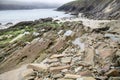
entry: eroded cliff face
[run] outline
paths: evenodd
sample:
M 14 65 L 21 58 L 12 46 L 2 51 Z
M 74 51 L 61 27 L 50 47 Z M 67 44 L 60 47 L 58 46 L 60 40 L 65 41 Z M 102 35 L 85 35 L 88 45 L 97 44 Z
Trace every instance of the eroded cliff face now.
M 86 16 L 91 18 L 98 19 L 120 19 L 120 0 L 79 0 L 75 1 L 65 4 L 57 9 L 57 10 L 62 11 L 72 12 L 76 12 L 78 13 L 80 12 L 85 13 Z

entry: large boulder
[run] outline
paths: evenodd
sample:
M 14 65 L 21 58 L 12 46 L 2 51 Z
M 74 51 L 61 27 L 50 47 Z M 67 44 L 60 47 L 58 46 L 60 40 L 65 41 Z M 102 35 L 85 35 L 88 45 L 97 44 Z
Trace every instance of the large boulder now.
M 49 17 L 48 18 L 44 18 L 40 19 L 41 21 L 46 22 L 52 22 L 53 18 Z

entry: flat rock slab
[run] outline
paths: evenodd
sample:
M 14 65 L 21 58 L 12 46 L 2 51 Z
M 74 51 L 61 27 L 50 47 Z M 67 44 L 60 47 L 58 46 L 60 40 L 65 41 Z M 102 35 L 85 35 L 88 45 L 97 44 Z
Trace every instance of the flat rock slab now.
M 50 59 L 56 58 L 60 58 L 65 56 L 65 54 L 55 54 L 51 56 Z
M 66 74 L 65 77 L 67 79 L 76 79 L 81 77 L 81 75 L 70 74 Z
M 52 67 L 50 67 L 49 71 L 51 72 L 55 72 L 60 71 L 64 69 L 69 69 L 70 67 L 70 65 L 66 65 L 64 66 Z
M 63 63 L 70 63 L 72 59 L 72 57 L 64 57 L 66 58 L 62 58 L 61 61 Z
M 84 77 L 80 78 L 77 78 L 77 80 L 97 80 L 95 78 L 91 77 Z
M 38 64 L 32 63 L 34 64 L 30 64 L 26 67 L 29 69 L 32 69 L 37 71 L 40 72 L 44 72 L 48 70 L 49 66 L 48 66 L 44 64 Z

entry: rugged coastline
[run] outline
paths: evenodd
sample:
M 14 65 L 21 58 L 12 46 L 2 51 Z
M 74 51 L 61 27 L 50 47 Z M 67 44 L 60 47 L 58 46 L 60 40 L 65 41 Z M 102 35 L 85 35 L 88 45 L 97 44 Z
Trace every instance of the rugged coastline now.
M 119 76 L 119 71 L 120 61 L 119 63 L 120 55 L 120 41 L 120 34 L 119 21 L 102 22 L 99 27 L 91 27 L 94 25 L 88 26 L 83 25 L 83 21 L 78 20 L 74 20 L 72 19 L 71 21 L 67 19 L 63 21 L 59 20 L 54 20 L 51 18 L 45 18 L 47 19 L 42 19 L 34 21 L 35 22 L 30 21 L 26 22 L 21 22 L 7 29 L 0 31 L 0 37 L 4 35 L 5 38 L 0 41 L 1 46 L 0 47 L 0 74 L 1 72 L 0 79 L 3 80 L 18 80 L 16 79 L 25 80 L 33 79 L 37 80 L 41 79 L 42 80 L 46 79 L 55 80 L 53 79 L 60 80 L 82 80 L 80 79 L 87 80 L 109 80 L 120 79 Z M 12 77 L 11 73 L 15 74 L 17 74 Z M 20 67 L 21 65 L 25 65 L 24 67 Z M 19 68 L 19 70 L 14 70 L 12 69 L 16 69 Z M 4 76 L 9 75 L 8 78 Z
M 5 28 L 0 30 L 0 80 L 120 80 L 120 25 L 119 4 L 119 0 L 77 0 L 64 5 L 58 8 L 59 11 L 64 11 L 67 13 L 71 12 L 70 13 L 78 16 L 60 18 L 60 19 L 48 17 L 49 18 L 42 18 L 38 20 L 32 21 L 28 21 L 20 22 L 14 25 Z M 84 14 L 85 16 L 81 15 Z M 106 11 L 107 8 L 107 13 Z M 95 15 L 90 15 L 93 14 Z
M 107 19 L 111 20 L 111 19 L 113 20 L 120 19 L 120 5 L 119 7 L 120 3 L 120 0 L 76 0 L 74 1 L 73 1 L 63 5 L 64 6 L 61 6 L 56 10 L 60 11 L 64 11 L 68 13 L 71 12 L 73 14 L 78 15 L 79 13 L 83 13 L 87 16 L 85 17 L 88 17 L 92 19 Z

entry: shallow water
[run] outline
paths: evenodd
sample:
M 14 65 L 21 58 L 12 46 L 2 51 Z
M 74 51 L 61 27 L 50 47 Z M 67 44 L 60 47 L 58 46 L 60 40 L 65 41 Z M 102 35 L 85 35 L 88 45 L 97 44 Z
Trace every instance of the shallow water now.
M 64 12 L 59 12 L 54 10 L 56 9 L 33 9 L 31 10 L 4 10 L 0 11 L 0 23 L 5 24 L 10 22 L 15 23 L 23 21 L 27 21 L 34 20 L 42 18 L 51 17 L 55 18 L 56 16 L 61 17 L 66 17 L 71 15 L 67 14 L 64 14 Z

